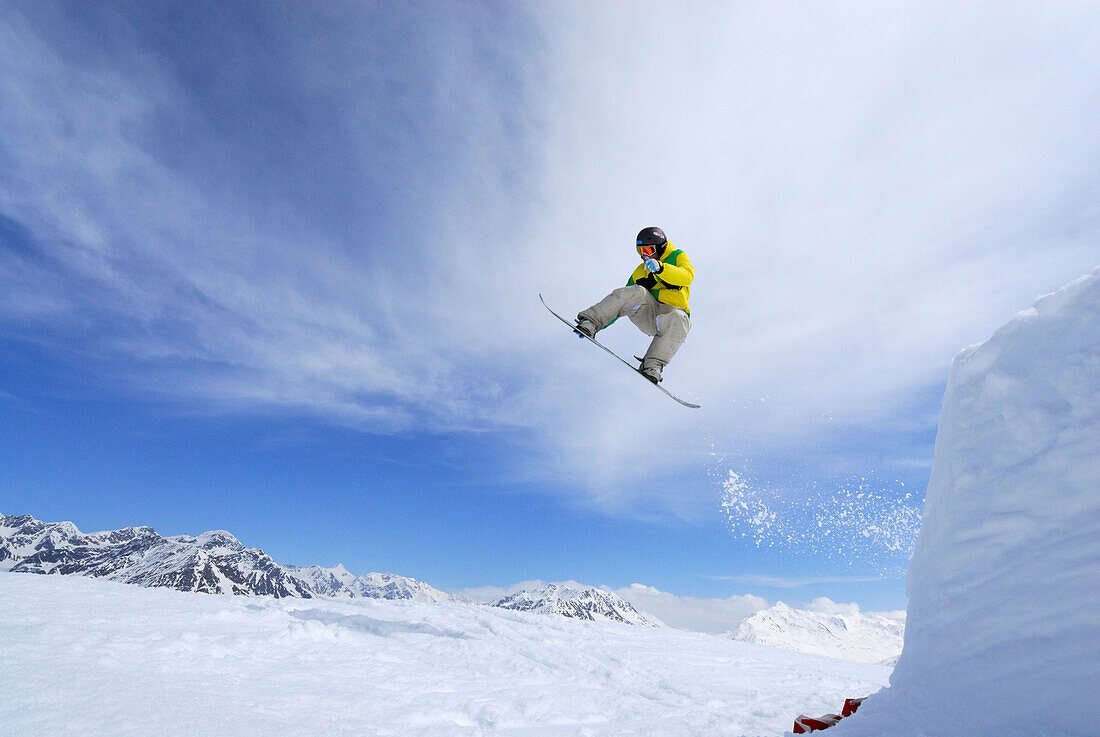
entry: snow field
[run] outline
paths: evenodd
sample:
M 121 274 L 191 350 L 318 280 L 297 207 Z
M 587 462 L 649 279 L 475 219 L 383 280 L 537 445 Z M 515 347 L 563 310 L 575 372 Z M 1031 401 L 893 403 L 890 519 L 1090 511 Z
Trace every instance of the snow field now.
M 435 604 L 373 600 L 283 599 L 219 596 L 137 587 L 88 578 L 2 573 L 0 577 L 0 666 L 5 696 L 0 702 L 0 734 L 147 735 L 528 735 L 603 737 L 609 735 L 779 735 L 789 730 L 797 714 L 836 711 L 845 697 L 868 695 L 885 685 L 891 669 L 786 651 L 702 634 L 516 612 L 463 603 Z

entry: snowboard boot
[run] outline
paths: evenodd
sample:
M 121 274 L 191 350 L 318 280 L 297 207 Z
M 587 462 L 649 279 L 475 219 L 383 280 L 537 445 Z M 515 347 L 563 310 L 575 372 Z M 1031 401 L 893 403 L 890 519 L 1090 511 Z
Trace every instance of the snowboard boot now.
M 597 331 L 598 331 L 594 322 L 589 318 L 582 316 L 578 316 L 574 330 L 578 335 L 578 337 L 586 337 L 593 338 Z
M 643 366 L 640 370 L 641 374 L 655 384 L 657 384 L 662 381 L 662 369 L 659 365 L 652 363 L 648 366 Z

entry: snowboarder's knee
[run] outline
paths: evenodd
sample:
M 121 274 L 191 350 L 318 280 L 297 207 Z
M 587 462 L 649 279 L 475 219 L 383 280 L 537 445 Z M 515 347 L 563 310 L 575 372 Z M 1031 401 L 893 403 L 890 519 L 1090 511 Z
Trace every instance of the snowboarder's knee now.
M 612 294 L 621 299 L 628 302 L 633 302 L 643 299 L 643 296 L 650 296 L 648 292 L 645 288 L 638 285 L 630 285 L 614 289 Z
M 690 330 L 691 326 L 690 319 L 686 312 L 677 308 L 675 308 L 660 315 L 657 320 L 658 327 L 660 335 L 674 334 L 685 337 Z

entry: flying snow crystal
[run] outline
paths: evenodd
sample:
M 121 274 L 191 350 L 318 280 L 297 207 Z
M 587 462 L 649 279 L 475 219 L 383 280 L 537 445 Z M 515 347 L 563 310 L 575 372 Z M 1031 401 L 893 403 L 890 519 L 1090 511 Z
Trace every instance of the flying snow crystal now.
M 898 494 L 894 491 L 876 488 L 865 479 L 825 490 L 813 485 L 809 492 L 793 495 L 768 486 L 753 483 L 731 469 L 722 485 L 722 506 L 732 531 L 752 540 L 758 548 L 773 548 L 826 556 L 853 564 L 870 565 L 885 573 L 905 567 L 914 547 L 920 523 L 920 510 L 910 493 Z

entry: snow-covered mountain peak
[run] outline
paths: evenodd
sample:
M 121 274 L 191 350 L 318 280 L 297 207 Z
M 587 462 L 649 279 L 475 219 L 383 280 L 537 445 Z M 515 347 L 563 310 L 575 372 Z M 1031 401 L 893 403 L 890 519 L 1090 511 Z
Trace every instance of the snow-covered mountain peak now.
M 105 542 L 114 544 L 159 536 L 152 527 L 144 526 L 138 526 L 136 527 L 128 527 L 112 531 L 94 533 L 88 536 Z
M 302 567 L 287 566 L 290 573 L 306 583 L 312 591 L 321 596 L 341 598 L 376 598 L 392 600 L 408 600 L 429 603 L 452 601 L 452 596 L 418 580 L 393 574 L 369 573 L 358 577 L 348 571 L 341 563 L 333 567 L 312 566 Z
M 418 580 L 393 574 L 373 572 L 357 578 L 356 583 L 362 595 L 386 599 L 406 599 L 423 602 L 438 602 L 449 601 L 453 597 Z
M 261 550 L 247 547 L 227 530 L 215 530 L 196 535 L 162 536 L 147 526 L 84 534 L 71 522 L 45 523 L 25 514 L 21 516 L 0 516 L 0 570 L 35 573 L 78 574 L 149 586 L 162 586 L 184 590 L 212 593 L 306 597 L 319 596 L 441 602 L 454 600 L 450 595 L 414 579 L 391 574 L 371 573 L 356 577 L 340 563 L 332 568 L 280 566 Z
M 232 534 L 224 530 L 215 530 L 206 532 L 194 537 L 186 536 L 180 536 L 168 539 L 193 543 L 206 550 L 211 551 L 218 549 L 233 551 L 245 549 L 244 545 Z
M 857 605 L 837 605 L 827 600 L 817 600 L 812 609 L 796 609 L 782 602 L 756 613 L 741 623 L 737 630 L 730 635 L 732 639 L 861 662 L 880 663 L 895 658 L 901 652 L 904 633 L 904 614 L 895 612 L 860 612 Z
M 355 578 L 345 571 L 340 572 L 347 575 L 337 575 L 334 569 L 317 566 L 307 566 L 303 567 L 287 566 L 287 570 L 296 578 L 304 583 L 312 591 L 318 595 L 327 597 L 340 596 L 350 596 L 351 594 L 344 592 L 348 583 Z
M 63 539 L 81 534 L 78 528 L 72 522 L 64 521 L 56 524 L 50 532 L 51 537 L 55 539 Z
M 0 569 L 18 572 L 56 574 L 77 574 L 141 585 L 213 593 L 307 597 L 312 594 L 302 582 L 290 575 L 261 550 L 246 547 L 226 531 L 215 531 L 196 536 L 163 537 L 148 527 L 131 527 L 118 530 L 84 534 L 71 522 L 46 523 L 25 515 L 0 519 Z
M 612 621 L 650 627 L 665 626 L 657 618 L 641 613 L 632 605 L 611 591 L 569 583 L 552 583 L 534 590 L 522 590 L 495 602 L 492 606 L 520 611 L 559 615 L 579 619 L 595 621 Z

